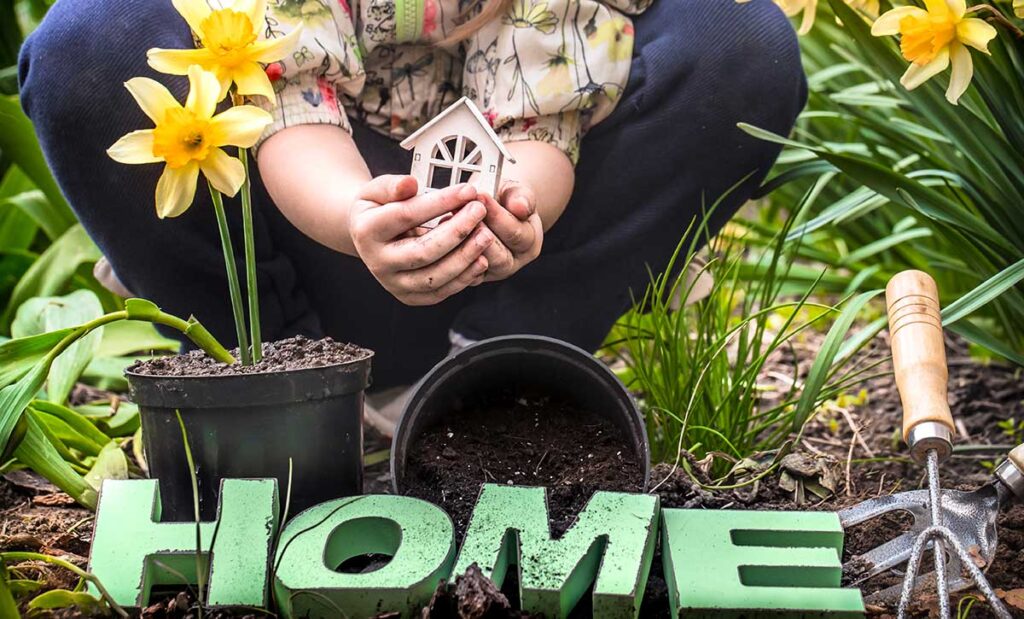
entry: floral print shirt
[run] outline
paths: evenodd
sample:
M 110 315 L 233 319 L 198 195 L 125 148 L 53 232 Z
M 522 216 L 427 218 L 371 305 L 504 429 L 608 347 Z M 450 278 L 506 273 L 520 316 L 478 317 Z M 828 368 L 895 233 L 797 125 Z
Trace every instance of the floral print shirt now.
M 278 97 L 274 105 L 263 103 L 276 119 L 261 139 L 291 125 L 327 123 L 351 130 L 347 115 L 394 139 L 403 139 L 464 95 L 472 99 L 504 141 L 540 140 L 557 146 L 575 163 L 582 133 L 608 115 L 620 97 L 629 74 L 633 45 L 633 26 L 627 14 L 639 14 L 652 0 L 512 0 L 509 11 L 452 49 L 437 46 L 457 24 L 459 15 L 472 0 L 352 0 L 270 0 L 263 37 L 279 37 L 302 24 L 303 31 L 293 55 L 266 68 Z

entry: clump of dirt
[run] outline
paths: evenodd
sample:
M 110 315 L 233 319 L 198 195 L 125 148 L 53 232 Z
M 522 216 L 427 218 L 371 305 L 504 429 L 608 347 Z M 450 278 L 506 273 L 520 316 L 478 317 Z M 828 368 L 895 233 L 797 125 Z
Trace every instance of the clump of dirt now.
M 371 355 L 371 351 L 352 344 L 338 342 L 328 337 L 318 340 L 312 340 L 303 336 L 297 336 L 279 341 L 264 343 L 262 347 L 263 356 L 260 362 L 253 365 L 227 364 L 215 360 L 199 349 L 180 355 L 161 357 L 135 363 L 127 370 L 138 374 L 152 376 L 227 376 L 279 372 L 324 367 L 342 364 L 365 358 Z M 240 352 L 237 348 L 231 351 L 237 359 Z
M 628 439 L 615 425 L 591 412 L 581 410 L 571 403 L 548 396 L 526 396 L 509 390 L 497 394 L 459 414 L 457 420 L 451 418 L 426 430 L 410 448 L 405 485 L 407 494 L 429 501 L 441 507 L 452 517 L 460 541 L 465 531 L 482 484 L 489 483 L 548 487 L 549 514 L 553 534 L 562 535 L 595 492 L 601 490 L 636 492 L 643 490 L 643 470 Z
M 513 608 L 509 600 L 493 582 L 483 574 L 478 565 L 473 563 L 465 573 L 456 577 L 453 588 L 444 582 L 440 583 L 428 605 L 422 609 L 420 615 L 420 619 L 444 619 L 456 617 L 460 619 L 530 619 L 533 615 Z

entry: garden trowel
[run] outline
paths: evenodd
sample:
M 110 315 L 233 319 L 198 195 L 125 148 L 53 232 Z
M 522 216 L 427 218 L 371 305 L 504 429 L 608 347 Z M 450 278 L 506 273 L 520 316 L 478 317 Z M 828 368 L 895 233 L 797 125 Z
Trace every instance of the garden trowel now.
M 974 584 L 985 595 L 997 616 L 1010 617 L 982 573 L 994 558 L 997 544 L 996 519 L 1001 506 L 1024 497 L 1024 443 L 1013 450 L 988 484 L 971 492 L 940 490 L 937 466 L 951 454 L 954 425 L 947 401 L 948 376 L 937 290 L 933 278 L 919 271 L 906 271 L 891 278 L 886 293 L 894 371 L 903 407 L 903 435 L 916 462 L 927 464 L 929 489 L 901 493 L 870 500 L 838 512 L 844 529 L 887 513 L 904 510 L 914 516 L 910 530 L 884 544 L 853 558 L 846 568 L 858 577 L 855 585 L 907 561 L 904 586 L 894 586 L 869 596 L 867 602 L 888 603 L 899 600 L 899 616 L 904 617 L 911 597 L 934 579 L 942 617 L 949 617 L 948 593 L 969 588 Z M 939 547 L 944 551 L 933 552 L 934 573 L 916 576 L 925 549 Z

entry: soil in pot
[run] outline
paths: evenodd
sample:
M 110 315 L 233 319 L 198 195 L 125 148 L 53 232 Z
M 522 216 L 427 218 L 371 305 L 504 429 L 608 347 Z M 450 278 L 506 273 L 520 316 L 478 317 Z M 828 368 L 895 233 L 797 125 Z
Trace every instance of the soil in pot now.
M 459 414 L 427 429 L 410 448 L 406 481 L 407 493 L 441 506 L 454 520 L 458 540 L 462 539 L 482 484 L 487 483 L 548 487 L 548 504 L 552 530 L 556 536 L 565 532 L 596 490 L 637 492 L 642 490 L 644 474 L 626 436 L 610 422 L 569 402 L 545 395 L 527 394 L 509 389 L 498 392 Z
M 282 340 L 264 343 L 262 347 L 263 357 L 259 363 L 247 367 L 237 363 L 230 365 L 216 361 L 199 349 L 180 355 L 160 357 L 136 363 L 129 368 L 130 372 L 151 376 L 229 376 L 249 374 L 281 372 L 323 367 L 351 362 L 366 357 L 371 352 L 356 345 L 338 342 L 330 338 L 315 340 L 302 336 L 296 336 Z M 230 352 L 237 358 L 240 351 L 236 348 Z

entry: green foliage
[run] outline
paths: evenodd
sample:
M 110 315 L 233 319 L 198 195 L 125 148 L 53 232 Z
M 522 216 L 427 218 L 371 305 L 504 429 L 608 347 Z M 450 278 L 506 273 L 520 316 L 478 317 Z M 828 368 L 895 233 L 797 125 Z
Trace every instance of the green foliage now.
M 642 397 L 654 461 L 674 461 L 682 448 L 700 458 L 710 455 L 717 459 L 711 471 L 720 476 L 736 464 L 761 452 L 780 451 L 820 404 L 866 376 L 871 367 L 840 371 L 865 338 L 846 337 L 855 317 L 875 293 L 860 294 L 842 310 L 810 301 L 817 279 L 798 296 L 784 297 L 793 252 L 785 243 L 786 228 L 779 232 L 774 243 L 752 258 L 745 240 L 731 234 L 728 228 L 708 243 L 712 258 L 706 268 L 716 279 L 707 299 L 680 308 L 677 300 L 689 297 L 696 279 L 685 275 L 695 263 L 696 243 L 680 247 L 662 275 L 655 276 L 643 297 L 619 323 L 613 333 L 614 344 L 624 349 L 625 370 L 620 373 Z M 770 359 L 794 345 L 815 328 L 824 329 L 829 319 L 836 319 L 806 380 L 796 374 L 796 367 L 784 393 L 767 394 L 759 382 Z M 760 276 L 744 283 L 740 274 L 750 265 L 756 266 Z M 700 238 L 702 228 L 690 238 Z
M 823 289 L 842 294 L 879 288 L 896 272 L 910 267 L 925 270 L 937 278 L 947 312 L 949 328 L 972 342 L 1020 363 L 1024 361 L 1024 225 L 1017 211 L 1024 185 L 1024 90 L 1019 74 L 1024 62 L 1024 43 L 999 25 L 1000 35 L 990 43 L 991 56 L 974 53 L 974 84 L 956 107 L 945 101 L 943 76 L 909 92 L 897 83 L 908 66 L 891 37 L 872 37 L 869 25 L 842 1 L 831 1 L 833 13 L 842 21 L 841 27 L 827 14 L 819 16 L 813 31 L 800 42 L 809 79 L 810 101 L 791 140 L 744 125 L 751 134 L 786 145 L 775 176 L 764 188 L 772 191 L 772 204 L 751 227 L 768 243 L 779 226 L 781 208 L 808 194 L 807 208 L 788 237 L 801 240 L 800 259 L 830 266 L 829 277 L 822 280 Z M 793 283 L 807 284 L 807 274 L 799 270 Z M 970 295 L 985 283 L 988 296 Z

